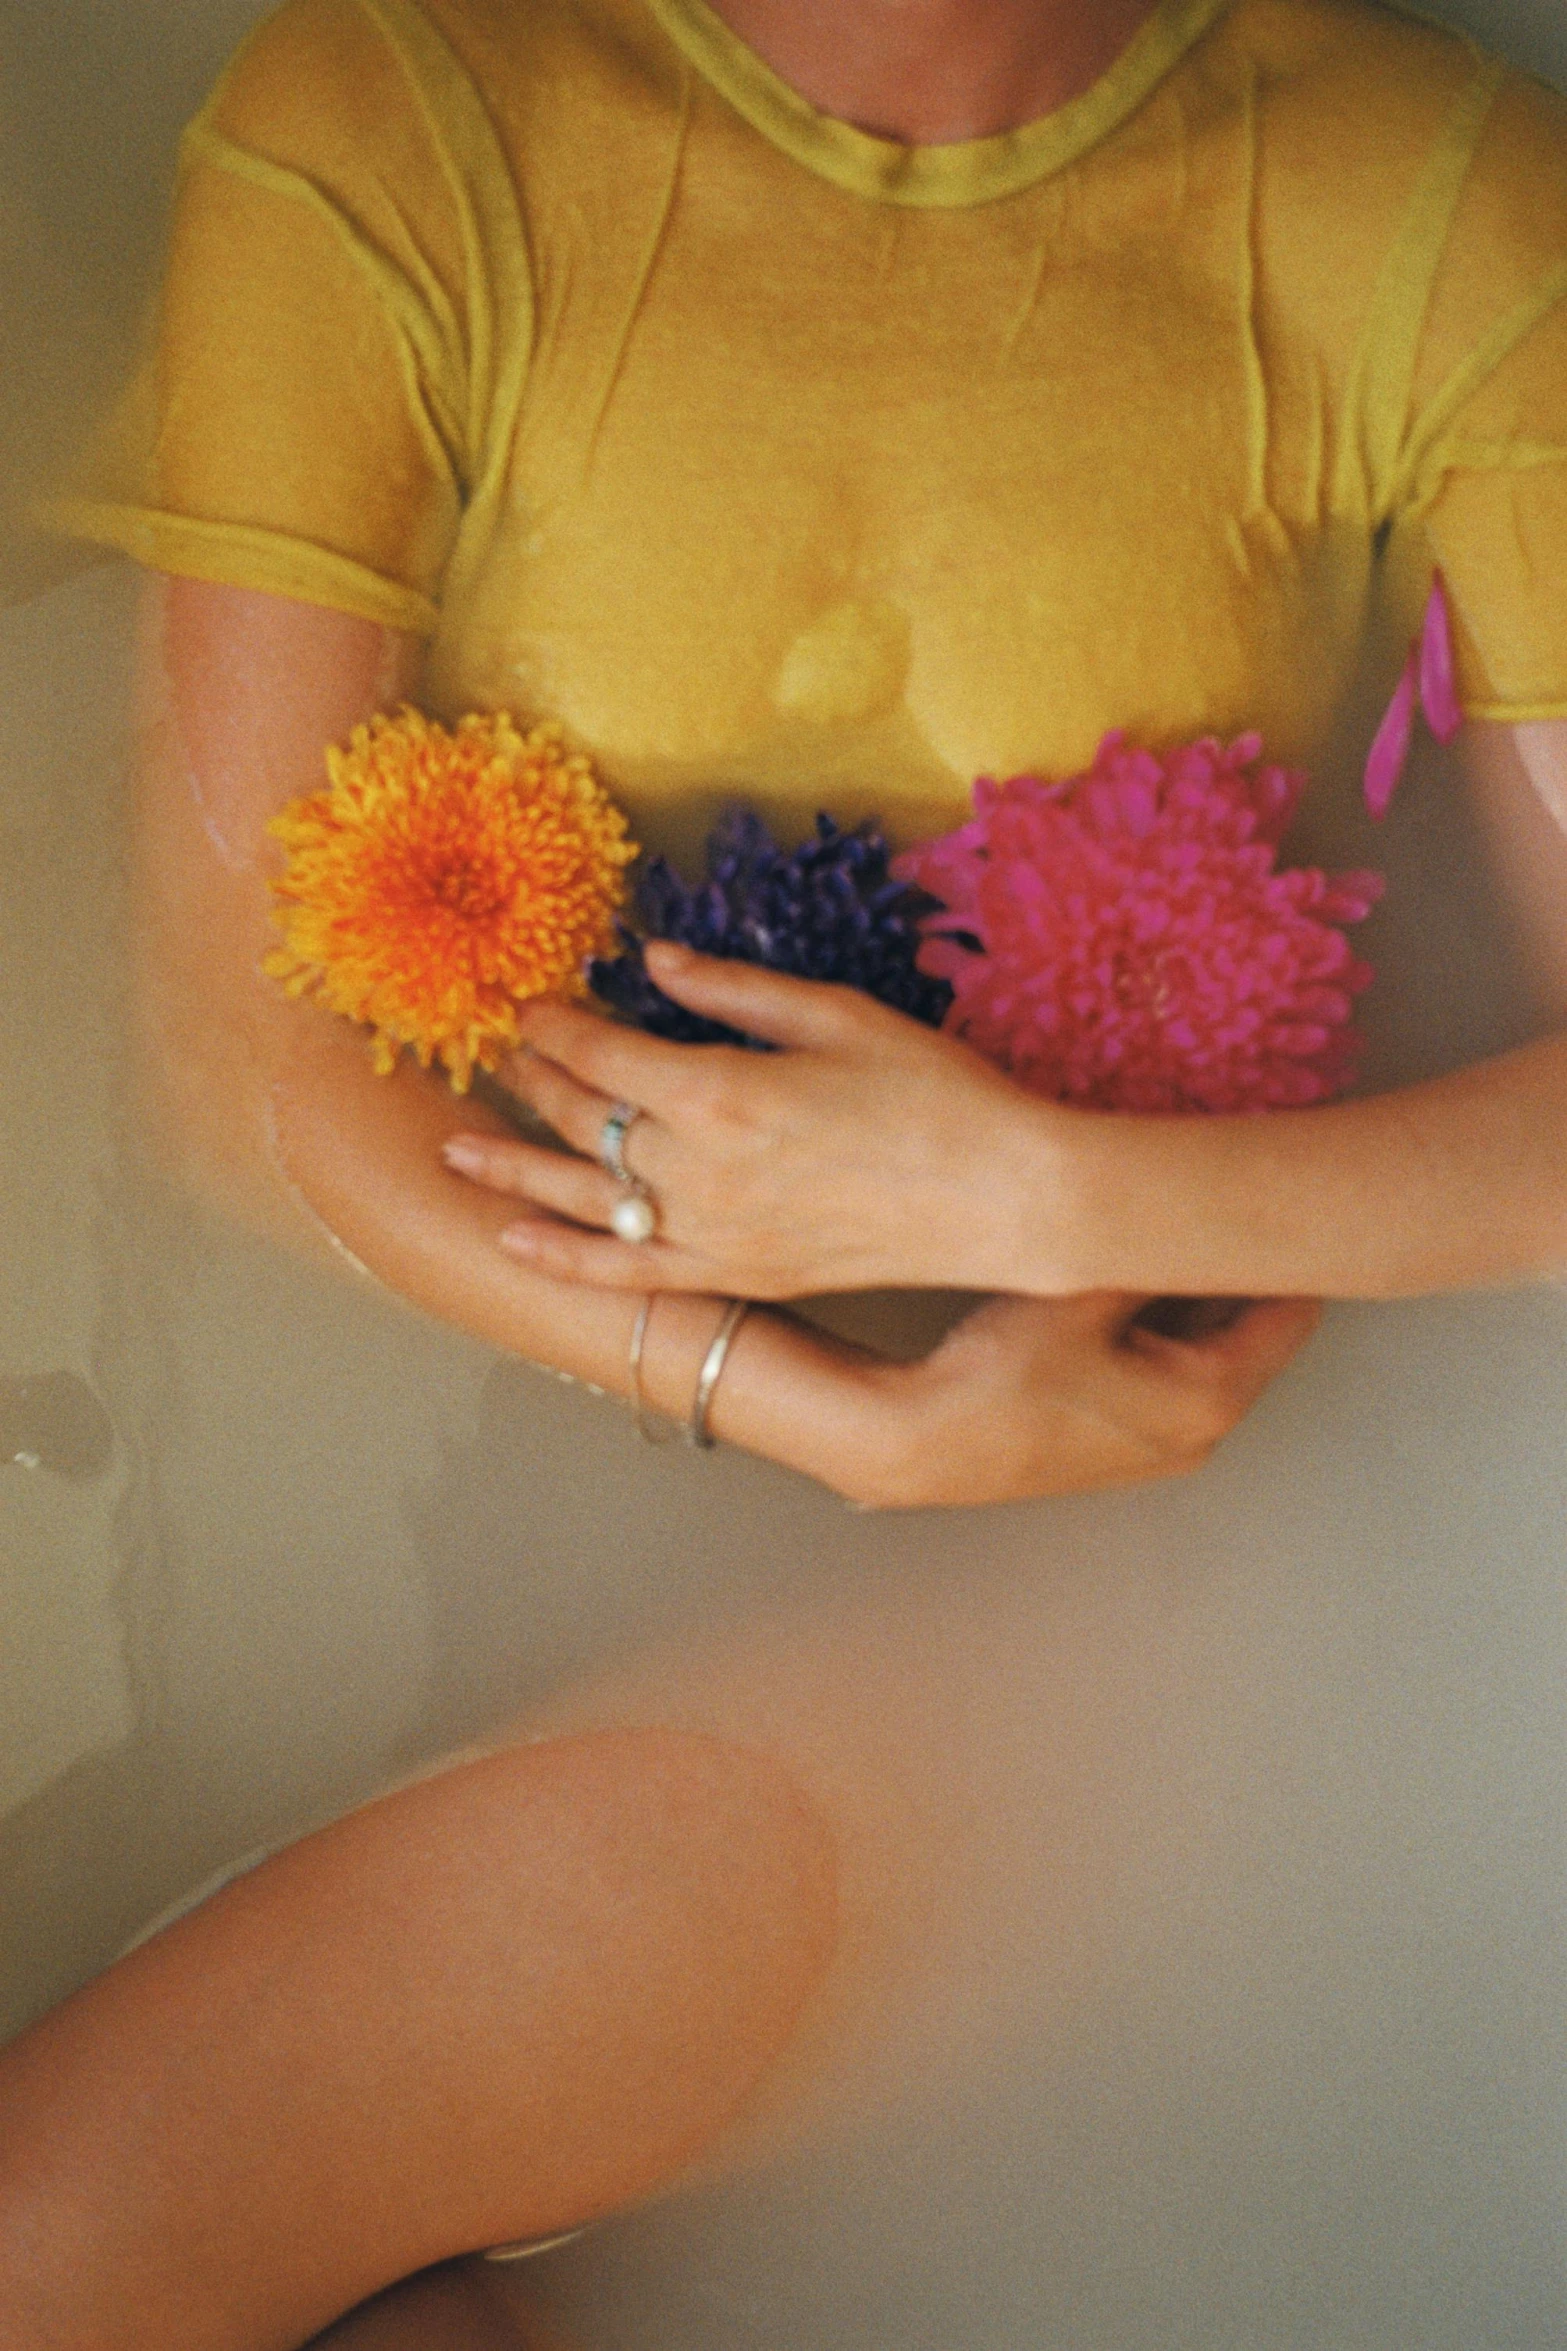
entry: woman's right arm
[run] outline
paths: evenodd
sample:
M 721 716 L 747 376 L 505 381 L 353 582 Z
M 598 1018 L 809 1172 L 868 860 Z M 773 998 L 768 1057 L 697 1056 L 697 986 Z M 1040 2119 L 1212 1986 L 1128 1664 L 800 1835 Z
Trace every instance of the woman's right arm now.
M 329 1237 L 393 1290 L 492 1344 L 615 1393 L 624 1393 L 636 1298 L 610 1298 L 511 1268 L 495 1244 L 507 1211 L 446 1171 L 439 1146 L 461 1124 L 504 1122 L 406 1060 L 390 1080 L 374 1074 L 363 1033 L 312 1005 L 292 1002 L 259 969 L 274 936 L 266 877 L 280 868 L 265 825 L 292 798 L 321 784 L 324 749 L 372 714 L 416 696 L 422 657 L 419 641 L 338 612 L 254 592 L 156 575 L 147 588 L 140 669 L 136 921 L 144 1058 L 161 1129 L 185 1163 L 237 1213 L 296 1243 Z M 858 1444 L 853 1355 L 772 1316 L 735 1348 L 726 1386 L 743 1360 L 755 1367 L 741 1441 L 837 1482 L 849 1478 Z M 680 1418 L 687 1412 L 720 1308 L 701 1297 L 661 1303 L 649 1327 L 643 1379 L 650 1406 Z
M 325 608 L 201 581 L 154 576 L 148 589 L 141 661 L 137 921 L 144 1054 L 162 1131 L 236 1212 L 294 1240 L 329 1239 L 413 1303 L 498 1347 L 623 1396 L 637 1297 L 553 1280 L 520 1267 L 495 1245 L 516 1207 L 447 1171 L 440 1146 L 455 1131 L 504 1122 L 405 1060 L 391 1079 L 375 1075 L 364 1038 L 343 1020 L 287 998 L 258 968 L 273 938 L 267 877 L 278 865 L 265 829 L 270 816 L 321 781 L 324 747 L 376 712 L 416 697 L 423 653 L 418 640 Z M 713 1405 L 717 1436 L 812 1475 L 849 1499 L 877 1505 L 983 1502 L 1161 1476 L 1193 1466 L 1243 1413 L 1309 1328 L 1309 1308 L 1256 1310 L 1234 1331 L 1194 1345 L 1123 1341 L 1132 1301 L 994 1301 L 923 1367 L 887 1367 L 772 1310 L 755 1309 L 738 1334 Z M 721 1309 L 715 1299 L 664 1295 L 649 1323 L 642 1378 L 650 1407 L 683 1420 Z

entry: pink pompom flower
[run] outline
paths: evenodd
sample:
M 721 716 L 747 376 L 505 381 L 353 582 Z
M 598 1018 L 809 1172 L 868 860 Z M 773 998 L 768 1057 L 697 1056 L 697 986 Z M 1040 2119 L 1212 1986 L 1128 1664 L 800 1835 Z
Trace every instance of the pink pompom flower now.
M 1352 1076 L 1356 1050 L 1352 1003 L 1373 974 L 1351 951 L 1342 926 L 1362 920 L 1383 892 L 1379 875 L 1277 867 L 1277 850 L 1305 785 L 1302 774 L 1263 763 L 1261 737 L 1249 734 L 1228 745 L 1209 737 L 1159 756 L 1108 733 L 1088 773 L 1053 783 L 1034 776 L 976 783 L 973 819 L 900 857 L 895 873 L 941 902 L 924 920 L 920 968 L 954 987 L 946 1026 L 1036 1092 L 1082 1106 L 1140 1112 L 1236 1112 L 1314 1104 L 1337 1094 Z

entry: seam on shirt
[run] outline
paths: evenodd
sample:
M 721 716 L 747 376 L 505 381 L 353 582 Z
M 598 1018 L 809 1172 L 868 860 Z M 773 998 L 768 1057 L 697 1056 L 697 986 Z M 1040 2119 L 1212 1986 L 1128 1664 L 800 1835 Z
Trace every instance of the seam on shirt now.
M 1462 705 L 1465 718 L 1512 725 L 1550 722 L 1567 719 L 1567 700 L 1528 703 L 1512 702 L 1484 702 L 1464 698 Z
M 1406 489 L 1401 505 L 1402 518 L 1418 521 L 1428 513 L 1455 474 L 1476 473 L 1529 473 L 1553 467 L 1567 467 L 1567 445 L 1466 442 L 1457 437 L 1428 451 Z
M 1001 340 L 1001 355 L 1008 363 L 1015 358 L 1020 344 L 1038 308 L 1046 277 L 1053 258 L 1048 236 L 1041 231 L 1035 250 L 1026 292 Z M 898 211 L 888 207 L 887 219 L 895 229 L 903 217 Z M 884 256 L 890 253 L 891 245 L 884 235 L 879 250 Z
M 194 158 L 283 200 L 302 206 L 327 224 L 359 272 L 368 279 L 392 331 L 412 417 L 439 472 L 460 480 L 463 456 L 461 422 L 441 381 L 443 355 L 418 294 L 405 275 L 364 237 L 341 208 L 305 174 L 248 150 L 198 118 L 183 135 L 182 156 L 187 165 Z
M 703 0 L 643 0 L 648 12 L 708 87 L 778 153 L 861 201 L 893 203 L 913 208 L 963 208 L 1012 198 L 1082 159 L 1120 130 L 1217 24 L 1231 0 L 1159 0 L 1118 56 L 1086 91 L 1021 129 L 943 144 L 907 144 L 870 133 L 823 113 L 787 83 Z
M 1248 61 L 1243 120 L 1245 188 L 1241 259 L 1241 323 L 1249 441 L 1246 520 L 1255 520 L 1269 512 L 1268 479 L 1271 428 L 1268 390 L 1258 331 L 1260 147 L 1258 100 L 1259 67 L 1255 58 Z
M 319 543 L 262 527 L 183 516 L 134 504 L 71 499 L 52 502 L 42 511 L 52 528 L 122 551 L 147 568 L 277 594 L 357 615 L 381 626 L 425 636 L 435 634 L 439 613 L 431 599 Z
M 420 250 L 418 238 L 410 233 L 409 242 L 418 263 L 417 290 L 447 339 L 453 353 L 460 350 L 459 325 L 448 293 Z M 243 42 L 209 95 L 197 117 L 185 134 L 188 139 L 199 128 L 220 139 L 227 135 L 212 130 L 212 117 L 221 110 L 222 103 L 245 61 L 251 42 Z M 416 89 L 414 93 L 444 177 L 451 180 L 446 159 L 441 151 L 438 133 Z M 405 79 L 409 79 L 405 61 L 389 38 L 384 27 L 377 25 L 374 29 L 383 46 L 388 48 Z
M 1566 259 L 1549 272 L 1533 290 L 1500 319 L 1432 397 L 1411 430 L 1407 450 L 1394 482 L 1394 503 L 1411 495 L 1416 484 L 1425 481 L 1434 463 L 1441 470 L 1453 469 L 1444 461 L 1442 434 L 1481 385 L 1546 318 L 1567 301 L 1567 263 Z
M 489 508 L 502 483 L 532 354 L 534 307 L 529 248 L 519 195 L 499 133 L 469 72 L 436 23 L 412 0 L 356 0 L 397 60 L 421 113 L 454 202 L 462 242 L 468 299 L 466 412 L 469 504 Z
M 660 256 L 667 241 L 690 135 L 693 98 L 693 70 L 683 58 L 681 62 L 680 105 L 665 183 L 600 387 L 592 423 L 585 439 L 584 474 L 591 473 L 601 432 L 616 386 L 623 371 L 630 341 Z
M 1466 440 L 1455 435 L 1440 446 L 1440 463 L 1443 471 L 1524 471 L 1567 462 L 1567 444 L 1509 440 L 1499 441 Z
M 1401 446 L 1432 287 L 1484 126 L 1507 73 L 1503 64 L 1475 53 L 1479 70 L 1458 98 L 1430 150 L 1418 184 L 1383 262 L 1345 388 L 1345 422 L 1335 466 L 1333 505 L 1341 514 L 1367 510 L 1374 526 L 1392 512 L 1391 488 L 1400 471 Z

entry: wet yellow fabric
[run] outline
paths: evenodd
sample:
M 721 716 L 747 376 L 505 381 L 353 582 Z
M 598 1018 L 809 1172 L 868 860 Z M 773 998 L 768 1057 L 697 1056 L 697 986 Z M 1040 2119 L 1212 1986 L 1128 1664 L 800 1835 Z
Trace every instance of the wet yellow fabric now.
M 290 0 L 250 41 L 187 137 L 165 289 L 146 372 L 92 458 L 65 524 L 160 567 L 314 600 L 431 637 L 431 707 L 501 706 L 566 722 L 655 841 L 739 791 L 796 827 L 818 806 L 883 813 L 903 836 L 953 819 L 975 773 L 1075 767 L 1112 724 L 1158 739 L 1259 725 L 1281 755 L 1311 756 L 1354 677 L 1379 561 L 1421 593 L 1436 560 L 1449 582 L 1469 711 L 1509 719 L 1567 715 L 1567 103 L 1438 29 L 1352 0 L 1166 0 L 1101 84 L 1060 113 L 1008 137 L 911 151 L 817 116 L 693 0 Z

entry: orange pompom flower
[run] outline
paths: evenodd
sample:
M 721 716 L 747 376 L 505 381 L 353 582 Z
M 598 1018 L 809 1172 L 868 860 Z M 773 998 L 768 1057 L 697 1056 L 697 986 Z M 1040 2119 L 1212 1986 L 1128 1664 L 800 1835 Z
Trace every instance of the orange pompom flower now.
M 286 872 L 272 884 L 283 941 L 262 967 L 293 995 L 311 998 L 374 1029 L 374 1065 L 387 1075 L 406 1045 L 425 1068 L 438 1059 L 459 1091 L 467 1091 L 475 1065 L 491 1070 L 517 1042 L 516 1005 L 539 994 L 582 991 L 587 960 L 613 946 L 613 917 L 625 898 L 623 870 L 638 853 L 585 755 L 566 752 L 558 729 L 541 725 L 523 736 L 506 714 L 465 716 L 452 733 L 409 707 L 356 728 L 347 746 L 327 750 L 329 788 L 294 801 L 269 827 L 287 851 Z

